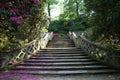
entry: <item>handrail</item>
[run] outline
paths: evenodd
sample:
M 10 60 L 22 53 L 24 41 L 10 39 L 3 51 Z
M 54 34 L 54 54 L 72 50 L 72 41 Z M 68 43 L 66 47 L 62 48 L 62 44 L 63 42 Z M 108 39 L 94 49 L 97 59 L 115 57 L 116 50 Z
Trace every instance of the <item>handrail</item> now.
M 38 39 L 36 39 L 32 41 L 25 45 L 25 46 L 15 50 L 8 52 L 7 53 L 5 57 L 7 58 L 2 62 L 2 64 L 1 68 L 2 68 L 16 64 L 22 62 L 26 57 L 26 59 L 30 57 L 32 54 L 33 53 L 36 51 L 37 51 L 38 46 L 34 43 L 38 42 Z M 31 51 L 28 51 L 29 50 Z M 29 56 L 28 57 L 28 55 L 29 55 Z
M 71 40 L 72 39 L 76 47 L 79 47 L 80 46 L 79 43 L 77 35 L 73 32 L 69 32 L 69 36 Z
M 7 67 L 8 66 L 12 66 L 21 62 L 25 60 L 30 58 L 34 53 L 35 55 L 37 51 L 41 49 L 39 48 L 43 48 L 40 46 L 43 46 L 43 44 L 45 44 L 44 47 L 46 47 L 47 44 L 49 40 L 51 40 L 53 36 L 53 33 L 51 32 L 47 33 L 46 34 L 46 35 L 40 39 L 38 38 L 37 38 L 34 40 L 30 42 L 23 47 L 12 51 L 10 52 L 8 52 L 6 53 L 10 55 L 6 55 L 6 57 L 5 61 L 2 62 L 2 64 L 1 68 Z M 44 39 L 43 41 L 41 40 Z
M 107 51 L 111 51 L 111 50 L 104 47 L 100 45 L 95 44 L 97 43 L 92 42 L 87 39 L 82 35 L 78 36 L 88 43 L 94 46 Z
M 43 39 L 42 37 L 40 43 L 41 41 L 41 48 L 45 48 L 47 46 L 49 39 L 50 41 L 53 37 L 53 32 L 49 33 L 47 33 L 44 37 Z
M 120 69 L 120 52 L 119 54 L 120 51 L 116 50 L 108 49 L 102 46 L 96 44 L 92 42 L 87 39 L 82 35 L 81 35 L 78 37 L 77 38 L 75 43 L 74 38 L 73 36 L 72 38 L 75 44 L 78 44 L 79 42 L 79 47 L 83 49 L 85 52 L 86 50 L 86 53 L 94 59 L 98 60 L 100 62 L 115 68 Z

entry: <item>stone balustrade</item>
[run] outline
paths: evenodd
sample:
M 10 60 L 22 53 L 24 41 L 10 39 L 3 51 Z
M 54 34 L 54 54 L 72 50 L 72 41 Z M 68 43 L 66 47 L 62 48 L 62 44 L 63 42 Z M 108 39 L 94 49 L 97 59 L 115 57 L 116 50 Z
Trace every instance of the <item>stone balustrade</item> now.
M 80 44 L 79 41 L 80 43 L 79 38 L 74 32 L 69 32 L 69 36 L 71 40 L 72 39 L 76 47 L 80 47 Z
M 25 45 L 25 46 L 19 49 L 14 50 L 14 51 L 9 52 L 5 53 L 8 54 L 4 57 L 6 58 L 5 61 L 2 62 L 2 64 L 1 68 L 7 67 L 8 66 L 12 66 L 16 64 L 18 64 L 23 61 L 29 59 L 32 55 L 36 54 L 36 52 L 42 48 L 45 48 L 47 45 L 48 41 L 52 39 L 53 37 L 53 32 L 48 32 L 50 33 L 46 33 L 45 36 L 40 39 L 38 38 Z
M 76 35 L 74 32 L 69 32 L 70 38 L 73 39 L 73 43 L 74 42 L 76 47 L 80 47 L 81 48 L 85 51 L 86 51 L 87 54 L 93 58 L 98 61 L 100 61 L 100 62 L 115 68 L 120 69 L 120 51 L 118 50 L 107 49 L 90 41 L 86 39 L 83 35 L 77 36 Z

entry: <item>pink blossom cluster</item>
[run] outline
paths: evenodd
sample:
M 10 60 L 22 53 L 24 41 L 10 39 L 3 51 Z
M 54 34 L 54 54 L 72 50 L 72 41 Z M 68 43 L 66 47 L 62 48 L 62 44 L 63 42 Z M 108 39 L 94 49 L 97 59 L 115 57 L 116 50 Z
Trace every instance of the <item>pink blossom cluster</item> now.
M 39 0 L 32 0 L 32 2 L 37 3 L 39 3 Z
M 58 37 L 60 35 L 58 33 L 54 33 L 53 35 L 54 37 Z
M 16 24 L 21 24 L 21 23 L 18 17 L 11 17 L 10 19 Z
M 14 64 L 14 60 L 10 60 L 9 62 L 9 66 L 10 65 Z
M 9 11 L 14 13 L 15 11 L 15 13 L 19 11 L 18 9 L 12 9 Z
M 21 8 L 25 8 L 25 4 L 21 4 L 20 7 Z
M 12 21 L 16 24 L 21 24 L 20 18 L 21 19 L 23 19 L 29 16 L 29 14 L 30 13 L 26 12 L 25 13 L 18 16 L 15 15 L 10 18 L 11 22 Z M 13 9 L 10 11 L 14 13 L 12 14 L 16 14 L 17 11 L 18 13 L 18 10 L 17 9 Z M 18 17 L 19 17 L 19 18 L 18 19 Z
M 5 3 L 0 5 L 0 7 L 5 8 L 11 6 L 13 4 L 11 2 L 7 2 Z
M 12 1 L 10 2 L 11 1 L 7 2 L 1 4 L 0 2 L 0 9 L 2 9 L 2 11 L 6 11 L 10 13 L 9 19 L 14 23 L 18 25 L 21 24 L 21 19 L 24 19 L 30 15 L 29 13 L 33 11 L 33 8 L 30 6 L 26 6 L 30 4 L 36 3 L 36 4 L 40 2 L 40 0 L 24 0 L 22 1 L 18 0 L 14 0 L 14 3 Z M 15 3 L 19 3 L 19 5 L 14 4 Z M 6 15 L 5 13 L 4 15 Z
M 29 16 L 29 14 L 30 13 L 26 12 L 22 15 L 22 18 L 25 18 Z

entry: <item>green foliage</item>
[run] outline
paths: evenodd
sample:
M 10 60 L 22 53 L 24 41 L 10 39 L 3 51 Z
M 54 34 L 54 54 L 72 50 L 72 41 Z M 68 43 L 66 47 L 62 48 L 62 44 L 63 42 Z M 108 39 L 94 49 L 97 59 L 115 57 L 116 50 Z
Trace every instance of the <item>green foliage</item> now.
M 89 39 L 92 40 L 93 39 L 92 34 L 93 36 L 93 29 L 91 28 L 87 28 L 84 32 L 84 36 Z
M 119 11 L 120 7 L 120 1 L 118 0 L 104 0 L 106 1 L 102 0 L 91 0 L 93 1 L 89 0 L 85 0 L 86 5 L 88 13 L 91 19 L 92 17 L 93 21 L 92 26 L 96 27 L 95 28 L 95 30 L 93 30 L 99 34 L 97 35 L 102 35 L 103 33 L 106 37 L 110 37 L 112 35 L 118 37 L 120 37 L 119 35 L 120 33 L 119 25 L 120 26 L 119 24 L 120 20 L 120 9 Z
M 51 23 L 49 30 L 57 32 L 65 31 L 63 32 L 74 31 L 83 31 L 87 28 L 89 27 L 86 22 L 87 18 L 83 13 L 84 11 L 84 5 L 83 0 L 64 0 L 64 4 L 63 2 L 64 5 L 63 14 L 60 14 L 59 19 L 59 21 L 55 21 Z
M 65 12 L 64 17 L 67 19 L 74 19 L 76 16 L 76 10 L 74 4 L 75 4 L 74 0 L 66 0 L 64 4 L 65 4 L 64 9 L 64 14 Z
M 59 2 L 56 0 L 47 0 L 47 4 L 54 5 L 52 4 L 57 4 Z
M 56 0 L 48 0 L 46 1 L 47 5 L 48 13 L 49 17 L 51 17 L 51 5 L 56 4 L 59 2 Z
M 105 46 L 106 44 L 110 47 L 111 47 L 115 48 L 117 44 L 118 46 L 120 43 L 120 23 L 119 25 L 120 19 L 120 1 L 118 0 L 84 0 L 86 9 L 86 12 L 88 16 L 88 23 L 90 23 L 90 25 L 92 28 L 93 33 L 91 34 L 93 34 L 92 37 L 93 39 L 101 42 L 102 43 L 106 43 Z
M 60 20 L 62 21 L 58 20 L 60 21 L 57 20 L 52 22 L 51 23 L 49 27 L 49 31 L 58 32 L 58 33 L 62 31 L 63 31 L 67 32 L 69 27 L 66 26 L 66 21 Z
M 25 44 L 38 37 L 40 37 L 40 32 L 41 34 L 43 26 L 45 29 L 46 27 L 48 22 L 47 21 L 47 16 L 45 12 L 44 13 L 45 5 L 45 0 L 36 0 L 38 1 L 32 0 L 27 0 L 21 1 L 17 0 L 17 1 L 15 0 L 11 1 L 11 0 L 6 2 L 6 1 L 0 3 L 0 14 L 1 12 L 0 19 L 0 50 L 12 50 L 16 48 L 24 46 Z M 23 7 L 22 9 L 19 7 Z
M 80 16 L 78 15 L 84 12 L 84 7 L 83 3 L 84 5 L 83 0 L 65 0 L 64 3 L 64 14 L 60 15 L 63 16 L 61 17 L 67 20 L 72 19 L 76 19 L 78 17 Z
M 85 29 L 89 27 L 85 21 L 86 21 L 86 17 L 83 16 L 85 15 L 81 15 L 80 17 L 73 20 L 64 20 L 54 21 L 50 24 L 49 31 L 59 32 L 63 32 L 67 33 L 69 31 L 84 31 Z

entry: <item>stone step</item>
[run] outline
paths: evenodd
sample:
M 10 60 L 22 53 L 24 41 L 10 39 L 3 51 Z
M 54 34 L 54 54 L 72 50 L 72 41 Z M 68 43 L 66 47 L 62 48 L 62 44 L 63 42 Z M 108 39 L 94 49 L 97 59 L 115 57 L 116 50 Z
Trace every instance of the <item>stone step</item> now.
M 73 41 L 69 40 L 71 41 L 67 40 L 62 40 L 58 41 L 56 40 L 52 40 L 54 41 L 49 41 L 48 45 L 49 44 L 59 44 L 63 43 L 68 44 L 74 44 Z
M 63 54 L 53 54 L 55 55 L 48 53 L 50 54 L 36 54 L 33 56 L 39 56 L 37 57 L 42 56 L 42 57 L 47 56 L 54 56 L 58 57 L 59 55 L 59 57 L 68 56 L 86 56 L 86 54 L 67 54 L 69 53 Z
M 61 52 L 65 51 L 63 52 L 72 51 L 84 51 L 81 49 L 42 49 L 37 52 L 46 52 L 44 51 L 49 52 L 58 52 L 63 51 Z
M 55 44 L 59 45 L 63 44 L 66 45 L 70 45 L 70 44 L 74 45 L 75 44 L 71 41 L 51 41 L 47 44 L 50 45 L 55 45 L 53 44 L 57 45 Z
M 85 65 L 102 65 L 100 63 L 91 61 L 92 62 L 66 62 L 68 63 L 64 62 L 55 62 L 54 63 L 52 62 L 47 63 L 49 62 L 28 62 L 22 63 L 19 65 L 30 66 L 72 66 Z
M 74 45 L 67 45 L 63 46 L 63 44 L 59 45 L 49 45 L 48 48 L 54 48 L 56 46 L 58 48 L 63 48 L 67 46 L 74 47 Z
M 37 70 L 33 71 L 35 70 L 32 71 L 26 70 L 12 71 L 12 73 L 17 73 L 15 72 L 22 74 L 27 74 L 40 75 L 73 75 L 86 74 L 106 74 L 115 73 L 119 73 L 119 72 L 115 70 L 107 69 L 103 70 L 105 69 L 101 70 L 97 69 L 99 70 L 69 70 L 71 71 L 67 70 L 69 71 L 64 70 L 66 71 L 62 70 L 64 71 L 58 70 L 60 71 L 55 70 L 51 71 L 47 70 L 39 70 L 35 71 Z
M 78 49 L 80 48 L 72 47 L 67 47 L 63 48 L 45 48 L 41 50 L 70 50 L 73 49 L 71 50 L 75 49 L 73 50 Z
M 60 45 L 56 43 L 52 44 L 54 43 L 49 43 L 48 46 L 51 45 L 49 46 L 53 45 L 51 46 L 55 45 L 53 46 L 58 45 Z M 68 43 L 64 44 L 66 43 L 62 43 L 61 45 L 65 44 L 66 45 L 74 46 L 73 42 L 72 44 Z
M 93 66 L 90 65 L 88 66 L 18 66 L 15 68 L 13 69 L 16 70 L 65 70 L 63 71 L 68 70 L 88 70 L 91 69 L 89 70 L 103 69 L 108 69 L 108 67 L 100 65 L 91 65 Z
M 71 40 L 65 39 L 67 40 L 63 39 L 61 40 L 52 40 L 48 42 L 51 43 L 73 43 L 73 41 Z
M 89 59 L 56 59 L 52 60 L 54 59 L 50 60 L 52 59 L 46 60 L 48 59 L 41 59 L 43 60 L 39 59 L 31 59 L 24 61 L 27 62 L 90 62 L 95 60 Z
M 42 54 L 40 53 L 48 54 L 46 53 L 55 54 L 66 54 L 64 53 L 71 54 L 71 53 L 75 54 L 86 53 L 83 51 L 64 51 L 52 52 L 45 51 L 43 52 L 36 52 L 38 53 Z
M 58 48 L 63 48 L 67 46 L 63 46 L 61 45 L 61 46 L 57 45 Z M 54 48 L 54 46 L 50 46 L 48 48 Z M 74 47 L 74 46 L 71 46 L 71 47 Z M 70 46 L 70 45 L 69 45 Z
M 43 75 L 71 75 L 88 74 L 105 74 L 114 73 L 118 73 L 118 71 L 116 70 L 114 70 L 96 61 L 92 59 L 84 53 L 86 52 L 82 50 L 82 49 L 74 47 L 74 44 L 72 40 L 71 40 L 67 37 L 60 39 L 62 37 L 56 38 L 58 37 L 54 38 L 53 39 L 53 40 L 49 42 L 48 47 L 44 49 L 40 50 L 28 60 L 27 60 L 19 65 L 15 68 L 11 70 L 14 73 L 28 74 Z
M 67 45 L 74 45 L 74 43 L 62 42 L 57 42 L 51 43 L 53 42 L 47 44 L 49 45 L 64 45 L 62 44 Z M 59 43 L 60 44 L 58 44 L 58 43 Z
M 73 40 L 67 39 L 54 39 L 49 42 L 51 42 L 62 41 L 70 42 L 73 43 Z
M 46 56 L 48 57 L 39 57 L 35 56 L 37 57 L 32 57 L 29 59 L 87 59 L 91 57 L 87 56 L 76 56 L 64 57 L 65 56 L 61 57 L 54 57 L 48 56 L 50 57 Z

